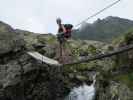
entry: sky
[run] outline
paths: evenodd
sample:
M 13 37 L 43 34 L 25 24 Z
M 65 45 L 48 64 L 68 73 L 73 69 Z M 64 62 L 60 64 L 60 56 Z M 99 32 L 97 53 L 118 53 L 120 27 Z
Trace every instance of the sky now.
M 41 33 L 51 33 L 56 34 L 57 31 L 56 18 L 59 17 L 63 20 L 63 23 L 70 23 L 74 25 L 78 24 L 81 21 L 95 13 L 117 0 L 0 0 L 0 20 L 12 26 L 13 28 L 18 29 L 27 30 L 32 32 Z M 133 8 L 132 3 L 133 5 L 133 0 L 121 0 L 121 2 L 120 2 L 111 8 L 105 11 L 99 15 L 87 21 L 89 23 L 90 23 L 94 22 L 97 18 L 101 18 L 102 19 L 108 16 L 117 16 L 119 17 L 133 20 L 133 14 L 132 12 Z

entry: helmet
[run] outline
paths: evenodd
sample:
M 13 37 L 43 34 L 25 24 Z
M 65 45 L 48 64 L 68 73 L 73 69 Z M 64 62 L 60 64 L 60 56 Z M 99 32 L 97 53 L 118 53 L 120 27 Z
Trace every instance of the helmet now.
M 60 24 L 61 22 L 61 18 L 57 18 L 56 20 L 57 24 Z

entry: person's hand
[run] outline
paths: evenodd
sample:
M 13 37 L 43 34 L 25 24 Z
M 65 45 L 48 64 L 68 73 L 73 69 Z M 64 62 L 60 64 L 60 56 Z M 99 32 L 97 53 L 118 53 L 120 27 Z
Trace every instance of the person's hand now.
M 61 25 L 61 19 L 59 18 L 57 18 L 56 21 L 58 25 Z

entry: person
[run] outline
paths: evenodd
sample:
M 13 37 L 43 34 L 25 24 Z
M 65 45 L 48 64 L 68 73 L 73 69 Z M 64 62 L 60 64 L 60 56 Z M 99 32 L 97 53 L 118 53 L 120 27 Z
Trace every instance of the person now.
M 57 18 L 56 22 L 57 22 L 59 29 L 58 27 L 58 32 L 57 37 L 60 44 L 61 44 L 67 40 L 67 39 L 71 37 L 71 33 L 73 26 L 74 25 L 68 24 L 62 24 L 62 22 L 61 18 Z
M 64 50 L 66 49 L 63 50 L 63 49 L 65 45 L 66 40 L 70 38 L 71 37 L 71 33 L 73 25 L 69 24 L 62 24 L 62 22 L 61 18 L 57 18 L 56 22 L 57 22 L 59 28 L 58 29 L 57 39 L 58 39 L 60 46 L 60 58 L 59 56 L 60 60 L 59 58 L 60 62 L 63 62 L 63 51 L 66 51 Z

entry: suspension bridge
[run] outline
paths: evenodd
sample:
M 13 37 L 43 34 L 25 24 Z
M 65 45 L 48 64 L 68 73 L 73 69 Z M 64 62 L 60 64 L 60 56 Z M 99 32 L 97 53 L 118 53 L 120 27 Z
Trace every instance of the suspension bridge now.
M 132 44 L 130 45 L 129 45 L 122 47 L 110 52 L 103 54 L 98 54 L 94 56 L 90 57 L 85 57 L 85 59 L 74 62 L 63 64 L 62 64 L 59 62 L 53 59 L 46 57 L 43 55 L 35 51 L 28 52 L 26 53 L 35 59 L 45 64 L 53 66 L 58 66 L 73 65 L 83 63 L 89 63 L 91 61 L 98 60 L 109 57 L 120 54 L 126 52 L 131 51 L 129 50 L 133 50 L 133 44 Z

